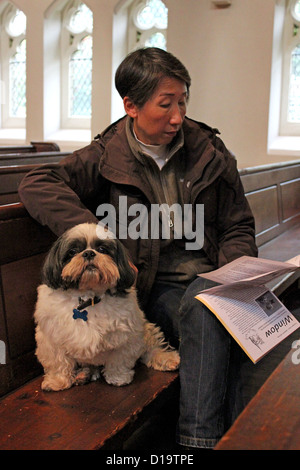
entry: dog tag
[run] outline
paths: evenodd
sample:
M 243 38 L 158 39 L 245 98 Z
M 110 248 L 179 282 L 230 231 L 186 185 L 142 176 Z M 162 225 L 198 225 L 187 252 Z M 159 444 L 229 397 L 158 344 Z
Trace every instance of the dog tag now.
M 75 308 L 74 310 L 73 308 L 73 319 L 79 319 L 77 318 L 84 320 L 82 321 L 87 321 L 87 317 L 88 313 L 86 310 L 81 311 Z

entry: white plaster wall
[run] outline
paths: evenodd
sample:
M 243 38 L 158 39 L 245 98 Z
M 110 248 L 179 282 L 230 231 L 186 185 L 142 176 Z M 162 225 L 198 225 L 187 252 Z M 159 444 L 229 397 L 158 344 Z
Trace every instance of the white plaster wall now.
M 191 97 L 188 113 L 191 117 L 218 128 L 224 141 L 236 156 L 240 167 L 245 167 L 277 161 L 267 153 L 269 105 L 274 12 L 275 0 L 232 0 L 232 5 L 224 10 L 215 8 L 210 0 L 167 0 L 167 4 L 171 6 L 169 15 L 168 46 L 186 65 L 192 77 Z

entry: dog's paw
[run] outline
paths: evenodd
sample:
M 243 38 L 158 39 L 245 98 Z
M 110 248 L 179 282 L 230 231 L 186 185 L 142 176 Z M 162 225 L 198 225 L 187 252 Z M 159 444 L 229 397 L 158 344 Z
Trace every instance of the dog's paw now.
M 168 350 L 156 349 L 151 355 L 147 362 L 145 362 L 148 367 L 151 367 L 157 370 L 163 371 L 167 371 L 178 370 L 180 363 L 180 358 L 179 353 L 175 350 Z
M 91 381 L 96 381 L 100 379 L 101 375 L 99 368 L 95 368 L 91 376 L 91 380 L 90 378 Z
M 59 376 L 60 375 L 48 376 L 46 375 L 41 385 L 42 390 L 47 392 L 54 391 L 59 391 L 64 390 L 70 388 L 73 384 L 73 382 L 71 377 Z
M 115 371 L 104 371 L 104 373 L 103 374 L 107 383 L 112 385 L 119 386 L 127 385 L 132 382 L 134 375 L 134 370 L 130 370 L 125 372 Z
M 89 367 L 84 367 L 82 368 L 77 370 L 74 379 L 74 385 L 83 385 L 90 381 L 91 379 L 91 372 Z

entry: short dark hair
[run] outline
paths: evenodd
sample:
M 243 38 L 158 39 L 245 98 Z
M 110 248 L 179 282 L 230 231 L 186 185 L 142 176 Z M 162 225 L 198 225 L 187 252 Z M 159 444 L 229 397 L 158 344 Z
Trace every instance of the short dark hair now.
M 153 47 L 144 48 L 138 49 L 127 55 L 117 69 L 115 77 L 115 86 L 122 99 L 127 96 L 132 100 L 135 105 L 141 108 L 152 95 L 162 78 L 169 77 L 186 82 L 188 96 L 191 83 L 190 75 L 184 65 L 171 53 L 161 49 Z

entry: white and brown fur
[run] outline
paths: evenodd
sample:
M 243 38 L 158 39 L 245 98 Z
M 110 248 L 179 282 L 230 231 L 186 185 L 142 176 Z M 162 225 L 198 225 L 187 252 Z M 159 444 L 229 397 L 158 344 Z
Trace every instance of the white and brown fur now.
M 36 324 L 37 357 L 44 369 L 45 374 L 42 384 L 42 390 L 62 390 L 100 377 L 99 366 L 103 366 L 102 373 L 108 383 L 119 386 L 128 384 L 133 380 L 135 363 L 139 359 L 148 366 L 161 371 L 177 369 L 180 361 L 178 353 L 165 342 L 163 334 L 157 326 L 147 321 L 138 304 L 134 286 L 135 272 L 129 262 L 122 244 L 100 226 L 95 224 L 81 224 L 69 230 L 56 241 L 49 253 L 44 266 L 44 283 L 38 287 L 38 297 L 34 316 Z M 84 300 L 96 297 L 102 300 L 98 303 L 85 308 L 88 312 L 87 322 L 80 318 L 73 319 L 73 309 L 77 307 L 79 297 Z

